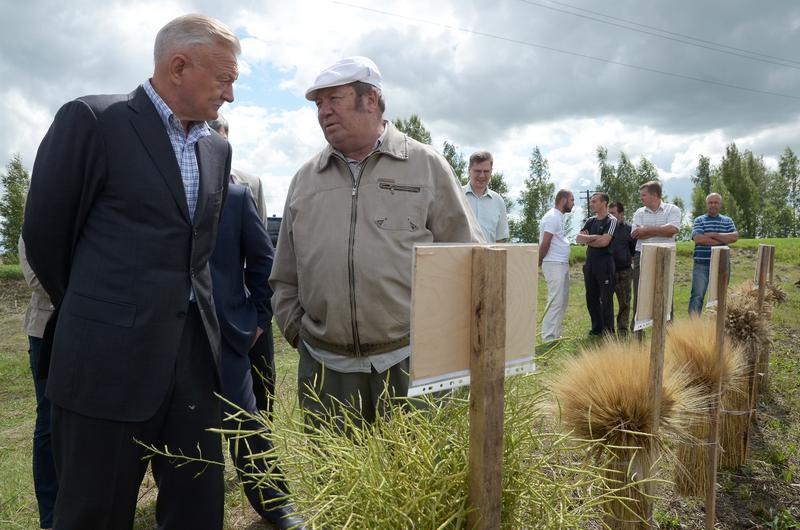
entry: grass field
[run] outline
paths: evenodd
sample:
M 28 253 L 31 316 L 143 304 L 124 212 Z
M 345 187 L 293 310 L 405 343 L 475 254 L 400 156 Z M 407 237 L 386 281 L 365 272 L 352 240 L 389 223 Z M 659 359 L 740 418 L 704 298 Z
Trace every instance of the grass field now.
M 774 313 L 775 341 L 770 360 L 771 389 L 760 404 L 751 458 L 746 466 L 735 474 L 723 472 L 719 475 L 720 492 L 718 504 L 719 528 L 796 528 L 800 517 L 800 350 L 800 239 L 783 240 L 744 240 L 733 246 L 732 286 L 752 279 L 755 263 L 755 252 L 759 243 L 776 244 L 775 279 L 789 297 Z M 0 269 L 0 434 L 0 529 L 29 529 L 37 527 L 37 516 L 30 469 L 31 443 L 34 415 L 33 387 L 27 361 L 27 340 L 21 330 L 21 323 L 27 300 L 27 292 L 17 266 L 2 265 Z M 538 362 L 539 369 L 546 374 L 554 359 L 575 352 L 586 340 L 589 323 L 585 307 L 583 283 L 580 266 L 584 256 L 583 248 L 574 246 L 569 305 L 565 321 L 566 340 Z M 702 528 L 703 512 L 700 502 L 680 499 L 671 495 L 668 488 L 661 488 L 662 498 L 656 504 L 656 518 L 661 528 Z M 276 342 L 280 409 L 296 415 L 296 353 L 279 337 Z M 678 245 L 674 303 L 676 318 L 686 317 L 691 278 L 691 243 L 683 242 Z M 232 471 L 228 468 L 227 529 L 253 529 L 262 528 L 236 487 Z M 154 496 L 152 482 L 148 480 L 143 487 L 136 528 L 148 529 L 153 527 Z M 540 278 L 539 311 L 543 311 L 546 289 Z M 286 419 L 277 422 L 277 429 L 287 426 Z M 528 528 L 541 528 L 532 520 Z

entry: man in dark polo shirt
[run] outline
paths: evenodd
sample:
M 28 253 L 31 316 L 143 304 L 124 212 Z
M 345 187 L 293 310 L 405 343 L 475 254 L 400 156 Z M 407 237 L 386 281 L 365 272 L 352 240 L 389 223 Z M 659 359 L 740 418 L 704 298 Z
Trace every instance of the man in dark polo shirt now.
M 609 214 L 608 210 L 609 196 L 602 192 L 597 192 L 590 198 L 590 206 L 595 215 L 587 220 L 576 239 L 577 244 L 587 244 L 586 260 L 584 267 L 584 275 L 587 307 L 590 315 L 592 325 L 589 335 L 598 337 L 604 333 L 614 335 L 614 321 L 613 300 L 615 267 L 611 247 L 617 225 L 617 219 Z
M 618 336 L 623 337 L 629 333 L 630 325 L 630 307 L 633 277 L 632 260 L 635 250 L 636 242 L 631 236 L 631 225 L 625 222 L 624 215 L 624 205 L 620 202 L 612 202 L 609 206 L 609 214 L 617 219 L 617 224 L 611 246 L 611 252 L 614 257 L 615 271 L 615 282 L 614 291 L 617 301 L 616 329 Z

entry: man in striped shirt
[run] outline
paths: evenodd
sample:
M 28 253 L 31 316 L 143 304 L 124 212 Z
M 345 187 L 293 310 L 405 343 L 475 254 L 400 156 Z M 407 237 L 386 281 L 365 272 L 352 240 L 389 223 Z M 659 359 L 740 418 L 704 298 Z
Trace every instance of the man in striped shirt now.
M 633 313 L 634 317 L 631 322 L 631 331 L 635 325 L 638 300 L 638 290 L 640 270 L 640 259 L 643 243 L 673 243 L 681 225 L 682 214 L 680 209 L 676 206 L 662 201 L 662 187 L 658 181 L 650 181 L 640 185 L 639 194 L 643 206 L 636 211 L 632 220 L 632 226 L 631 237 L 637 240 L 633 262 L 634 266 L 634 294 Z M 640 333 L 637 338 L 642 338 Z
M 600 336 L 605 333 L 614 336 L 614 315 L 613 304 L 615 269 L 614 257 L 611 249 L 611 245 L 617 225 L 617 219 L 608 213 L 609 195 L 603 192 L 597 192 L 590 198 L 590 206 L 595 215 L 587 220 L 576 239 L 577 244 L 587 244 L 586 260 L 583 268 L 585 284 L 587 309 L 590 315 L 592 327 L 589 336 Z
M 737 241 L 738 235 L 734 222 L 730 217 L 720 214 L 722 199 L 718 193 L 710 193 L 706 199 L 707 213 L 696 217 L 693 224 L 692 237 L 695 243 L 692 282 L 692 287 L 688 310 L 690 315 L 700 315 L 708 285 L 711 253 L 711 247 L 731 244 Z

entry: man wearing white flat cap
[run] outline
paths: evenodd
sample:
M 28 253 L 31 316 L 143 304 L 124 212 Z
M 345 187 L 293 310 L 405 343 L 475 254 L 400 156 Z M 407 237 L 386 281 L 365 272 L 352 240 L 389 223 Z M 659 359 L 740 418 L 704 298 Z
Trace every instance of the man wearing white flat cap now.
M 356 413 L 356 424 L 369 423 L 386 411 L 387 397 L 406 396 L 409 383 L 409 336 L 412 253 L 414 243 L 449 242 L 483 242 L 481 232 L 447 161 L 433 149 L 406 136 L 382 117 L 385 109 L 381 75 L 375 63 L 366 57 L 346 57 L 321 72 L 305 97 L 317 104 L 319 124 L 329 145 L 300 168 L 289 187 L 270 283 L 274 291 L 273 302 L 275 318 L 287 341 L 299 350 L 298 387 L 300 402 L 306 412 L 306 422 L 340 412 L 340 403 Z

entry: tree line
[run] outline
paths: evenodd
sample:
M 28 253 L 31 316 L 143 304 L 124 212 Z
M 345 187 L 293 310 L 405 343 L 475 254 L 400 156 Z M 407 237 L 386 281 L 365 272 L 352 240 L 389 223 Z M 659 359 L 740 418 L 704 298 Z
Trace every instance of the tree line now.
M 745 238 L 800 237 L 800 162 L 790 147 L 786 147 L 780 158 L 777 169 L 771 170 L 766 166 L 763 155 L 756 156 L 751 150 L 740 151 L 734 142 L 727 146 L 721 162 L 715 166 L 711 165 L 709 158 L 701 155 L 693 178 L 692 213 L 695 217 L 705 212 L 705 197 L 711 192 L 721 193 L 723 200 L 722 212 L 734 219 L 740 235 Z

